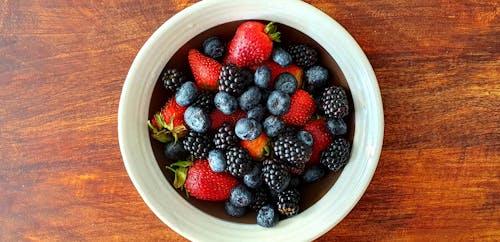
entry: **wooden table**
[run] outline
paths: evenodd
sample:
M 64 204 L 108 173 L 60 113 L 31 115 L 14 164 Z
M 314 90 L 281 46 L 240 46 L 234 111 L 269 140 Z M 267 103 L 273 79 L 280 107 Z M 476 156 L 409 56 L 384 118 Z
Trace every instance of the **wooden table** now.
M 123 166 L 117 140 L 117 112 L 122 85 L 134 56 L 153 31 L 174 14 L 197 1 L 192 0 L 160 1 L 73 1 L 57 0 L 31 1 L 3 0 L 0 6 L 0 241 L 151 240 L 178 241 L 185 240 L 166 226 L 149 210 L 133 186 Z M 367 191 L 355 208 L 339 225 L 321 237 L 318 241 L 389 240 L 413 241 L 500 240 L 500 22 L 497 3 L 486 1 L 443 1 L 427 0 L 405 1 L 382 0 L 372 1 L 340 1 L 314 0 L 309 2 L 334 18 L 352 34 L 366 53 L 377 75 L 384 103 L 385 119 L 385 140 L 379 166 Z

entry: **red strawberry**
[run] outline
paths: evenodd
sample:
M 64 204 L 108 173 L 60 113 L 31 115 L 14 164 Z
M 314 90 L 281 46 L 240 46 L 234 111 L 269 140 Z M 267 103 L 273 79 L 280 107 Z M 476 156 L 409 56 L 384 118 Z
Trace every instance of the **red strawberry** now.
M 234 126 L 239 119 L 246 117 L 246 113 L 242 110 L 238 110 L 232 114 L 231 115 L 227 115 L 223 114 L 220 110 L 216 109 L 210 114 L 210 118 L 212 122 L 211 128 L 209 129 L 215 129 L 219 127 L 224 123 Z
M 227 55 L 224 61 L 227 64 L 232 63 L 241 68 L 259 64 L 270 57 L 273 47 L 273 41 L 279 42 L 280 33 L 276 31 L 276 26 L 272 22 L 266 25 L 256 21 L 246 21 L 237 28 L 235 35 L 228 45 Z
M 314 113 L 316 109 L 316 105 L 314 100 L 309 93 L 299 88 L 295 93 L 293 93 L 290 100 L 291 102 L 290 106 L 290 110 L 285 114 L 281 116 L 282 119 L 286 124 L 300 126 L 304 126 Z
M 174 163 L 167 168 L 175 172 L 174 187 L 179 188 L 184 187 L 189 195 L 201 200 L 212 201 L 223 201 L 229 198 L 231 189 L 238 184 L 238 180 L 226 172 L 217 173 L 212 171 L 207 160 L 197 160 L 192 163 L 183 161 Z
M 310 166 L 314 165 L 319 164 L 320 158 L 323 151 L 327 149 L 327 148 L 333 140 L 333 136 L 328 132 L 326 121 L 321 119 L 313 120 L 309 122 L 305 125 L 303 129 L 309 132 L 313 137 L 313 143 L 312 152 L 310 160 L 306 164 L 306 166 Z
M 274 82 L 276 77 L 285 72 L 289 72 L 291 74 L 297 79 L 297 83 L 299 88 L 302 86 L 303 80 L 303 69 L 294 64 L 291 64 L 291 65 L 287 67 L 283 67 L 276 63 L 272 61 L 266 61 L 262 64 L 270 68 L 271 72 L 271 77 L 269 85 L 271 88 L 274 87 Z M 254 72 L 258 67 L 259 66 L 256 66 Z
M 162 109 L 161 112 L 163 119 L 168 123 L 172 122 L 174 127 L 182 125 L 186 125 L 184 121 L 184 113 L 187 108 L 180 105 L 175 101 L 175 97 L 171 97 L 166 103 Z
M 156 113 L 152 119 L 148 123 L 149 126 L 152 132 L 152 137 L 162 142 L 168 142 L 173 139 L 177 142 L 178 137 L 184 135 L 186 128 L 184 120 L 184 113 L 187 108 L 181 106 L 177 104 L 174 97 L 171 97 L 166 103 L 159 113 Z
M 195 49 L 191 49 L 188 54 L 189 65 L 190 65 L 195 81 L 198 87 L 207 90 L 217 90 L 217 83 L 222 66 L 215 60 L 204 55 Z
M 260 136 L 253 140 L 242 140 L 240 141 L 240 145 L 248 151 L 251 157 L 255 160 L 259 160 L 268 155 L 269 151 L 269 146 L 267 145 L 268 139 L 268 138 L 264 132 L 260 135 Z

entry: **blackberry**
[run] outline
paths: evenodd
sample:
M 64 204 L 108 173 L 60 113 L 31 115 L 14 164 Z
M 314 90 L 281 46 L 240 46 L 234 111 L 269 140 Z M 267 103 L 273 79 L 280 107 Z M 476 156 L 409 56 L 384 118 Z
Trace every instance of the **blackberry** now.
M 252 210 L 257 211 L 262 207 L 267 204 L 269 200 L 267 191 L 264 189 L 256 189 L 253 195 L 253 201 L 249 206 Z
M 286 165 L 274 159 L 267 159 L 263 161 L 262 173 L 264 181 L 271 190 L 278 192 L 285 190 L 288 186 L 290 182 L 291 177 Z
M 215 148 L 214 147 L 210 136 L 206 133 L 199 133 L 191 130 L 184 139 L 183 142 L 184 147 L 186 151 L 190 152 L 194 159 L 204 159 L 208 158 L 209 151 L 210 151 Z
M 197 96 L 191 105 L 192 106 L 200 107 L 201 108 L 209 113 L 214 110 L 215 107 L 214 102 L 214 93 L 207 91 L 200 91 Z
M 293 167 L 299 169 L 299 171 L 294 171 L 293 174 L 300 174 L 303 169 L 305 163 L 309 160 L 312 153 L 312 147 L 308 146 L 302 142 L 294 135 L 282 135 L 276 139 L 273 144 L 274 155 L 280 160 L 288 163 Z
M 280 213 L 289 217 L 296 215 L 299 211 L 300 193 L 295 189 L 291 189 L 282 192 L 278 194 L 278 199 L 277 204 L 278 210 Z
M 225 123 L 220 127 L 218 128 L 214 136 L 214 140 L 215 148 L 223 150 L 227 150 L 228 148 L 236 145 L 238 141 L 238 139 L 236 135 L 235 136 L 234 128 L 229 125 L 229 124 Z
M 173 92 L 177 92 L 177 91 L 181 86 L 184 82 L 186 82 L 187 78 L 182 71 L 175 69 L 167 69 L 162 72 L 161 76 L 161 80 L 165 89 Z
M 322 152 L 320 162 L 331 170 L 335 172 L 341 169 L 347 162 L 350 156 L 350 151 L 351 145 L 346 139 L 342 138 L 337 138 L 330 144 L 326 150 Z
M 316 50 L 312 47 L 308 45 L 303 44 L 300 44 L 296 45 L 292 45 L 288 47 L 288 52 L 292 57 L 293 61 L 299 66 L 302 67 L 308 67 L 314 65 L 318 60 L 318 54 Z
M 342 118 L 348 115 L 349 111 L 349 107 L 346 92 L 342 87 L 338 86 L 330 86 L 324 90 L 321 96 L 320 101 L 320 107 L 323 112 L 327 118 L 334 119 L 338 118 Z
M 218 82 L 219 86 L 218 87 L 219 91 L 226 92 L 234 96 L 239 96 L 245 89 L 247 82 L 247 78 L 242 74 L 240 69 L 236 66 L 232 64 L 224 65 L 221 70 Z
M 242 177 L 247 173 L 251 171 L 253 167 L 252 168 L 251 158 L 247 150 L 239 146 L 234 146 L 227 149 L 226 154 L 227 169 L 231 175 L 235 176 L 236 177 Z

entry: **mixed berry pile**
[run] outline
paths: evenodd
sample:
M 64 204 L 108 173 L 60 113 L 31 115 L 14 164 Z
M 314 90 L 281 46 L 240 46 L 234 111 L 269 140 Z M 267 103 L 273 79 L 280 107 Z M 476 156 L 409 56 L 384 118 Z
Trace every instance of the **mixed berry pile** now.
M 175 174 L 174 187 L 185 190 L 189 196 L 202 200 L 225 202 L 225 210 L 230 216 L 241 217 L 249 210 L 257 211 L 257 224 L 271 228 L 279 219 L 294 216 L 300 212 L 301 187 L 305 184 L 317 182 L 328 172 L 338 172 L 349 160 L 351 145 L 344 137 L 348 130 L 344 119 L 349 113 L 349 102 L 344 88 L 334 85 L 328 70 L 319 63 L 317 50 L 306 44 L 292 44 L 287 46 L 280 44 L 280 35 L 274 23 L 265 24 L 255 21 L 246 21 L 238 27 L 233 38 L 228 42 L 216 36 L 206 39 L 200 49 L 189 50 L 188 59 L 191 73 L 184 73 L 178 69 L 166 67 L 160 78 L 166 88 L 172 95 L 161 110 L 148 122 L 152 137 L 165 144 L 164 155 L 170 163 L 167 168 Z

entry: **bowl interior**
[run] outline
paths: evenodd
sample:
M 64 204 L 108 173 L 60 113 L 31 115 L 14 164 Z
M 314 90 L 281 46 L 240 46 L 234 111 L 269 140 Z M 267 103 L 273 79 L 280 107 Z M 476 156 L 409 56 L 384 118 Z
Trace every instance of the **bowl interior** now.
M 319 63 L 328 69 L 334 85 L 340 85 L 344 87 L 348 93 L 350 105 L 350 113 L 345 119 L 349 128 L 349 132 L 345 137 L 352 142 L 354 134 L 354 106 L 347 82 L 339 67 L 333 58 L 316 42 L 303 33 L 283 24 L 278 23 L 279 30 L 282 34 L 282 45 L 285 46 L 292 43 L 306 43 L 316 48 L 319 52 L 320 59 Z M 242 21 L 235 21 L 216 26 L 201 33 L 183 45 L 166 64 L 164 68 L 176 68 L 183 71 L 187 76 L 191 73 L 188 62 L 187 55 L 189 50 L 195 48 L 201 50 L 202 43 L 207 38 L 215 35 L 221 37 L 226 40 L 230 40 L 234 34 L 237 27 Z M 331 172 L 318 182 L 312 184 L 304 185 L 299 189 L 302 195 L 300 207 L 302 211 L 308 208 L 318 201 L 333 185 L 337 179 L 341 171 L 336 173 Z M 213 216 L 229 221 L 241 223 L 255 223 L 255 212 L 250 212 L 241 218 L 235 218 L 227 215 L 224 210 L 224 204 L 221 202 L 212 202 L 202 201 L 192 198 L 186 198 L 184 192 L 178 190 L 179 196 L 183 197 L 188 202 L 202 211 Z M 154 88 L 150 104 L 148 117 L 152 117 L 165 103 L 173 94 L 167 91 L 164 88 L 159 76 Z M 167 180 L 172 184 L 174 174 L 165 167 L 172 162 L 166 159 L 163 154 L 164 144 L 150 138 L 151 145 L 158 165 Z

